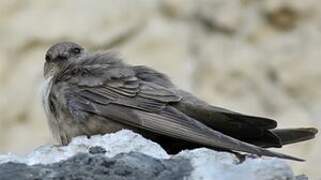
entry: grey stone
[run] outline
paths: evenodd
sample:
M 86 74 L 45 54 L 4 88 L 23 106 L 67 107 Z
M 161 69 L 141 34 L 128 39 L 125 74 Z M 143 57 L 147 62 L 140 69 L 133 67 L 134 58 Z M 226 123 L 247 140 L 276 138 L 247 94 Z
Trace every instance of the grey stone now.
M 158 179 L 180 179 L 183 175 L 186 180 L 211 180 L 216 179 L 225 180 L 244 179 L 251 180 L 294 179 L 294 174 L 291 168 L 285 161 L 275 158 L 264 158 L 247 156 L 241 161 L 234 154 L 227 152 L 220 152 L 204 148 L 183 151 L 175 155 L 169 155 L 157 144 L 129 130 L 122 130 L 115 133 L 102 135 L 96 135 L 89 138 L 82 136 L 76 137 L 66 146 L 61 146 L 45 145 L 34 150 L 27 155 L 21 156 L 14 154 L 0 154 L 0 178 L 13 179 L 31 177 L 42 178 L 46 179 L 55 177 L 60 178 L 68 178 L 72 177 L 81 179 L 86 176 L 91 176 L 99 178 L 105 172 L 111 179 L 116 178 L 108 175 L 124 175 L 124 178 L 133 178 L 138 174 L 147 178 Z M 108 163 L 108 168 L 104 167 Z
M 29 166 L 25 164 L 9 162 L 0 165 L 0 179 L 3 180 L 58 180 L 106 180 L 104 179 L 121 180 L 178 180 L 183 179 L 189 175 L 192 169 L 192 167 L 189 160 L 181 158 L 179 159 L 159 160 L 143 154 L 135 152 L 131 152 L 129 153 L 121 153 L 112 158 L 107 158 L 106 156 L 98 154 L 96 155 L 85 154 L 85 153 L 76 155 L 73 157 L 60 162 L 47 165 L 35 165 Z
M 106 151 L 103 147 L 97 146 L 92 146 L 94 147 L 90 147 L 88 151 L 89 151 L 90 154 L 102 154 L 106 153 Z
M 295 180 L 308 180 L 309 178 L 305 175 L 299 175 L 295 177 Z

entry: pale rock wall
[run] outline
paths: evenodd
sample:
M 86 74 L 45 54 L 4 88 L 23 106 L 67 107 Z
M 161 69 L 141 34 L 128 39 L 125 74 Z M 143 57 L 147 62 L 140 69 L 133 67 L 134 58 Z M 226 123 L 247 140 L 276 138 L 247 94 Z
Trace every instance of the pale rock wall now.
M 281 127 L 310 126 L 321 127 L 321 50 L 321 2 L 317 0 L 233 0 L 229 1 L 221 0 L 113 0 L 98 1 L 77 0 L 65 1 L 61 0 L 49 1 L 35 0 L 31 1 L 1 0 L 0 5 L 0 146 L 0 152 L 14 152 L 21 153 L 29 151 L 42 144 L 52 142 L 40 103 L 40 85 L 42 81 L 42 68 L 46 49 L 52 44 L 58 41 L 73 40 L 92 50 L 103 50 L 111 48 L 117 50 L 128 63 L 148 65 L 168 74 L 178 86 L 192 92 L 201 98 L 211 103 L 246 113 L 260 115 L 278 119 Z M 315 140 L 287 147 L 281 151 L 307 158 L 307 163 L 293 163 L 296 173 L 304 172 L 313 179 L 320 178 L 321 173 L 318 169 L 321 164 L 321 140 L 319 136 Z

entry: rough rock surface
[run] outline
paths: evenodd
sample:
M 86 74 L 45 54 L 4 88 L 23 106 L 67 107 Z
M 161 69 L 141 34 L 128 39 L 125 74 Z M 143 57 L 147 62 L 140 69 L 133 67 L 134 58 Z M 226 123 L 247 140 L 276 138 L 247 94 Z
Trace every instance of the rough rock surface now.
M 181 179 L 188 180 L 211 180 L 215 179 L 226 180 L 242 179 L 253 180 L 259 179 L 266 180 L 284 180 L 295 179 L 292 170 L 284 161 L 274 158 L 247 158 L 245 161 L 241 162 L 232 154 L 225 152 L 218 152 L 204 148 L 192 150 L 183 151 L 176 155 L 169 155 L 157 144 L 140 136 L 128 130 L 123 130 L 114 134 L 98 135 L 91 138 L 83 137 L 74 138 L 72 142 L 67 146 L 62 147 L 52 146 L 44 146 L 35 150 L 27 156 L 17 156 L 12 154 L 0 156 L 0 179 L 5 180 L 15 179 L 19 180 L 40 179 L 63 179 L 67 180 L 78 179 L 104 179 L 127 180 L 136 179 L 177 180 Z
M 143 154 L 134 152 L 126 153 L 119 154 L 112 158 L 107 158 L 106 156 L 102 155 L 78 154 L 67 160 L 52 164 L 46 165 L 37 165 L 29 166 L 25 164 L 11 162 L 0 165 L 0 174 L 2 180 L 13 180 L 11 179 L 20 180 L 36 179 L 53 180 L 57 179 L 72 180 L 104 180 L 108 179 L 117 180 L 182 180 L 190 174 L 192 168 L 187 159 L 181 159 L 159 160 Z
M 179 87 L 189 90 L 208 102 L 245 113 L 266 116 L 277 119 L 282 127 L 309 126 L 321 127 L 321 60 L 321 27 L 321 1 L 317 0 L 167 0 L 72 0 L 68 1 L 60 0 L 24 0 L 1 0 L 0 6 L 0 153 L 8 152 L 25 153 L 51 140 L 43 111 L 40 106 L 39 87 L 42 81 L 42 68 L 46 49 L 55 42 L 65 40 L 76 41 L 93 50 L 102 50 L 112 48 L 118 50 L 128 63 L 148 65 L 168 74 Z M 306 159 L 306 163 L 295 163 L 291 165 L 297 173 L 306 173 L 312 179 L 321 178 L 320 163 L 321 141 L 319 135 L 316 140 L 287 147 L 283 151 L 291 154 L 295 154 Z

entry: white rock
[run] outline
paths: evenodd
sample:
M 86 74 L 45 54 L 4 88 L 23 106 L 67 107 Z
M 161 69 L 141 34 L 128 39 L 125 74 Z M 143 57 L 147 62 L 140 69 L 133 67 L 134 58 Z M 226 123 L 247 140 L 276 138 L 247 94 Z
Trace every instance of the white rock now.
M 108 157 L 112 157 L 120 153 L 124 153 L 133 151 L 140 152 L 155 158 L 169 158 L 169 155 L 157 144 L 151 141 L 144 138 L 140 135 L 128 130 L 123 130 L 113 134 L 97 135 L 93 136 L 89 139 L 84 136 L 77 137 L 73 139 L 71 143 L 67 146 L 44 145 L 36 149 L 32 152 L 24 157 L 13 154 L 0 155 L 0 163 L 10 162 L 9 161 L 25 163 L 29 165 L 40 164 L 48 164 L 58 162 L 69 158 L 78 153 L 83 153 L 88 152 L 90 147 L 98 146 L 103 147 L 106 151 L 105 155 Z
M 204 148 L 187 151 L 183 151 L 176 156 L 191 159 L 194 170 L 191 175 L 190 179 L 196 179 L 209 180 L 213 179 L 228 180 L 242 179 L 251 180 L 258 180 L 256 179 L 265 180 L 276 179 L 285 180 L 293 178 L 293 173 L 291 169 L 284 161 L 274 158 L 261 158 L 253 159 L 247 158 L 244 162 L 240 163 L 236 157 L 232 154 L 225 152 L 218 152 Z
M 253 159 L 249 158 L 240 164 L 238 159 L 233 154 L 225 152 L 218 152 L 204 148 L 191 150 L 185 150 L 176 155 L 172 156 L 168 155 L 158 144 L 144 138 L 140 135 L 128 130 L 123 130 L 113 134 L 99 135 L 94 136 L 89 139 L 84 136 L 74 138 L 68 146 L 61 146 L 47 145 L 40 147 L 24 157 L 12 154 L 0 155 L 0 164 L 11 161 L 25 163 L 29 165 L 40 164 L 48 164 L 64 160 L 78 153 L 84 152 L 82 153 L 88 152 L 89 148 L 97 146 L 103 147 L 106 151 L 105 155 L 108 157 L 112 157 L 120 153 L 124 153 L 134 151 L 140 152 L 158 159 L 174 159 L 185 158 L 190 160 L 194 169 L 191 174 L 187 179 L 194 180 L 210 180 L 214 179 L 227 180 L 242 179 L 253 180 L 260 179 L 264 180 L 277 179 L 283 180 L 293 179 L 294 177 L 292 170 L 284 161 L 274 158 L 261 158 Z

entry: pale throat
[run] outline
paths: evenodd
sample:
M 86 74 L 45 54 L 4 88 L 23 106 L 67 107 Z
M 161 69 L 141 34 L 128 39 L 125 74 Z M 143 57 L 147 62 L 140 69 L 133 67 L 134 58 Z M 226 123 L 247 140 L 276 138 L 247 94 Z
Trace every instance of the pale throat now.
M 42 103 L 47 116 L 50 114 L 49 101 L 49 96 L 53 82 L 52 79 L 53 81 L 53 76 L 49 76 L 49 77 L 45 79 L 46 80 L 42 83 L 41 87 Z

